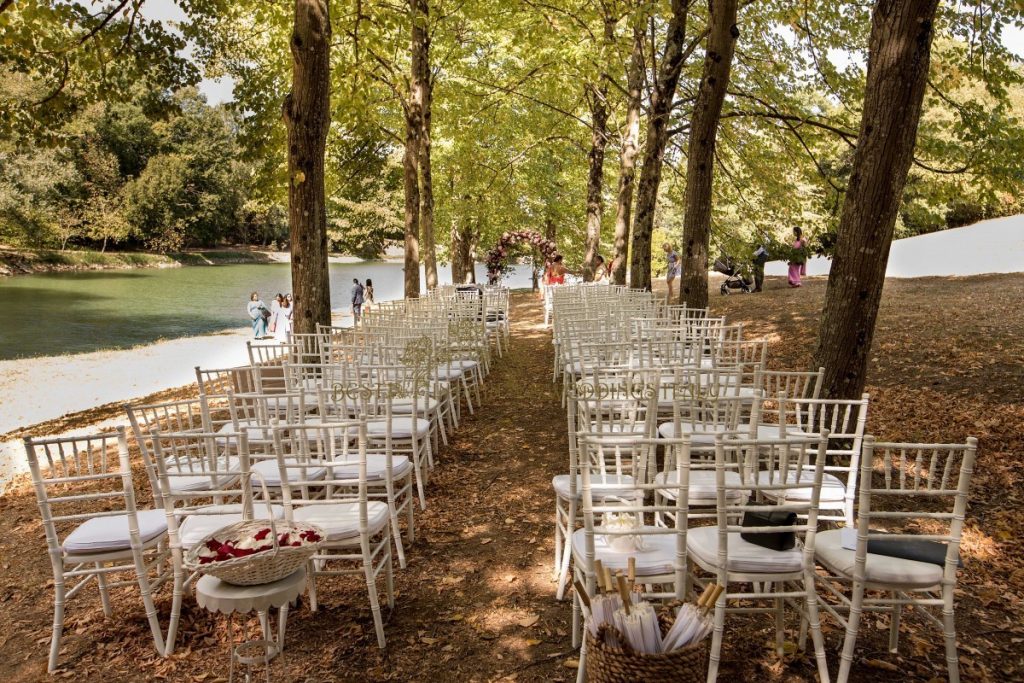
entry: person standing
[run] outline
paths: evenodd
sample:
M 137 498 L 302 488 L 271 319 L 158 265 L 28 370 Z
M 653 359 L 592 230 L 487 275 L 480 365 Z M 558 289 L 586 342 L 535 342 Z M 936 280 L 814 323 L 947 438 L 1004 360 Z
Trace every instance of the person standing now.
M 364 290 L 364 300 L 363 307 L 366 312 L 370 311 L 375 303 L 374 292 L 372 280 L 368 278 L 365 283 Z
M 806 264 L 807 256 L 806 252 L 807 244 L 806 240 L 802 236 L 802 229 L 799 227 L 793 227 L 794 240 L 792 244 L 793 253 L 788 264 L 788 283 L 790 287 L 797 288 L 802 286 L 801 280 L 801 276 L 806 275 Z
M 604 258 L 600 255 L 595 255 L 594 273 L 592 282 L 599 284 L 607 284 L 610 280 L 610 274 L 609 269 L 605 262 Z
M 361 309 L 364 302 L 364 288 L 358 279 L 354 278 L 351 293 L 351 299 L 352 311 L 355 325 L 359 324 L 361 320 Z
M 564 265 L 563 260 L 564 262 L 563 256 L 557 255 L 553 260 L 551 268 L 549 272 L 548 280 L 550 285 L 561 285 L 565 284 L 565 278 L 568 271 Z
M 274 333 L 274 337 L 276 341 L 283 343 L 288 341 L 290 332 L 292 327 L 293 311 L 289 297 L 282 297 L 275 316 Z
M 668 290 L 668 299 L 670 302 L 674 300 L 674 282 L 681 274 L 681 262 L 677 253 L 672 246 L 672 245 L 666 242 L 662 247 L 666 255 L 667 262 L 666 279 Z
M 769 253 L 765 245 L 765 240 L 761 238 L 758 242 L 752 258 L 754 273 L 754 281 L 755 285 L 753 292 L 757 293 L 763 291 L 763 286 L 765 271 L 765 265 L 769 258 Z
M 260 300 L 258 292 L 253 291 L 250 296 L 250 300 L 247 306 L 247 312 L 251 320 L 254 338 L 258 340 L 267 337 L 267 319 L 270 317 L 269 312 L 264 303 Z

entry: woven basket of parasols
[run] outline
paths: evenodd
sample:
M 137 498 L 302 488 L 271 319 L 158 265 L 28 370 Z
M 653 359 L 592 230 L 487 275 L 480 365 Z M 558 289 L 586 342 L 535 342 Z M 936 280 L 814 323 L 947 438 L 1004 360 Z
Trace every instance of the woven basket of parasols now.
M 598 590 L 592 597 L 578 581 L 574 583 L 587 617 L 586 680 L 592 683 L 618 683 L 661 680 L 683 683 L 704 683 L 707 672 L 707 654 L 706 639 L 713 629 L 713 621 L 709 614 L 723 590 L 723 586 L 709 584 L 696 603 L 671 602 L 658 611 L 635 590 L 634 558 L 630 558 L 628 575 L 618 574 L 613 577 L 607 567 L 595 562 Z

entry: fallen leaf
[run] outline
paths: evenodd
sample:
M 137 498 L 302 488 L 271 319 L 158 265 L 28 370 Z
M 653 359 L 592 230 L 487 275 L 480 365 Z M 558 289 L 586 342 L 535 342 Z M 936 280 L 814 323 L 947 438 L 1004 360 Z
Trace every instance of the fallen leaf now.
M 539 615 L 531 615 L 522 619 L 517 622 L 518 625 L 524 628 L 528 628 L 534 626 L 539 620 Z

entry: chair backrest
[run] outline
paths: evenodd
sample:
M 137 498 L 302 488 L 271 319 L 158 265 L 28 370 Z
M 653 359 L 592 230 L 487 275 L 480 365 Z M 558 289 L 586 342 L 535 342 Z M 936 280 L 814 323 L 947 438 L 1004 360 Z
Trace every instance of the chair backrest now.
M 197 365 L 195 369 L 200 395 L 205 397 L 209 400 L 217 400 L 226 399 L 229 391 L 238 392 L 248 392 L 257 391 L 258 383 L 251 366 L 242 366 L 234 368 L 212 369 L 202 369 Z
M 845 483 L 846 493 L 841 517 L 822 515 L 821 519 L 839 519 L 852 526 L 854 519 L 854 508 L 862 447 L 868 412 L 869 395 L 865 393 L 860 399 L 849 400 L 837 399 L 785 398 L 786 423 L 795 425 L 800 431 L 810 434 L 829 433 L 825 472 L 838 478 Z
M 182 515 L 208 512 L 203 508 L 227 503 L 241 503 L 245 518 L 252 519 L 251 473 L 248 438 L 245 429 L 236 434 L 204 433 L 164 433 L 158 430 L 152 433 L 153 452 L 159 480 L 160 492 L 168 517 L 169 531 L 174 531 Z
M 876 538 L 899 540 L 930 540 L 947 544 L 943 583 L 955 583 L 959 557 L 959 549 L 968 499 L 969 488 L 977 452 L 977 438 L 971 437 L 961 444 L 937 444 L 878 442 L 870 435 L 864 438 L 857 531 L 858 546 L 855 579 L 863 580 L 868 540 Z M 878 533 L 883 525 L 890 528 L 884 535 Z
M 646 594 L 649 598 L 684 599 L 687 568 L 687 551 L 686 544 L 689 492 L 689 436 L 673 441 L 641 439 L 634 442 L 634 447 L 650 449 L 662 444 L 670 454 L 675 467 L 675 476 L 670 483 L 651 484 L 644 482 L 635 482 L 619 496 L 605 488 L 612 482 L 597 468 L 586 463 L 607 461 L 604 449 L 620 447 L 613 441 L 609 441 L 606 435 L 581 432 L 579 438 L 581 452 L 587 454 L 580 469 L 582 513 L 584 525 L 583 571 L 589 584 L 595 575 L 596 548 L 600 543 L 617 549 L 622 558 L 621 567 L 610 566 L 611 570 L 626 569 L 630 546 L 652 550 L 657 546 L 658 559 L 655 570 L 638 561 L 638 569 L 651 576 L 672 576 L 673 580 L 656 583 L 669 583 L 674 590 Z M 655 490 L 664 493 L 670 488 L 673 494 L 664 499 L 654 495 Z M 657 519 L 669 519 L 667 523 L 656 524 Z M 672 543 L 662 541 L 667 536 L 672 537 Z M 616 548 L 622 542 L 626 547 Z M 645 583 L 641 573 L 640 583 Z
M 776 533 L 793 532 L 804 540 L 804 566 L 813 566 L 814 536 L 817 528 L 818 510 L 828 434 L 818 435 L 787 435 L 782 438 L 768 439 L 746 438 L 733 435 L 717 435 L 715 441 L 716 486 L 717 490 L 716 520 L 718 531 L 718 568 L 728 568 L 728 534 L 740 532 L 757 533 Z M 742 527 L 740 523 L 745 512 L 765 512 L 776 511 L 796 513 L 795 524 L 769 527 Z M 792 472 L 793 476 L 764 478 L 759 474 L 765 472 Z M 799 496 L 787 493 L 810 488 L 810 496 Z
M 61 571 L 62 539 L 76 527 L 89 519 L 126 515 L 133 548 L 141 548 L 135 495 L 126 436 L 124 427 L 118 427 L 115 431 L 80 437 L 24 439 L 24 445 L 54 570 Z
M 326 422 L 315 425 L 294 425 L 278 424 L 272 429 L 286 518 L 291 520 L 294 510 L 301 506 L 350 502 L 358 504 L 360 531 L 366 531 L 367 525 L 366 423 L 364 419 Z M 392 465 L 388 454 L 387 466 Z
M 125 405 L 125 410 L 133 433 L 139 448 L 154 497 L 154 504 L 158 507 L 162 507 L 158 474 L 153 453 L 152 435 L 156 430 L 171 433 L 198 433 L 215 431 L 218 426 L 230 421 L 230 411 L 215 422 L 212 420 L 207 401 L 202 398 L 150 404 Z

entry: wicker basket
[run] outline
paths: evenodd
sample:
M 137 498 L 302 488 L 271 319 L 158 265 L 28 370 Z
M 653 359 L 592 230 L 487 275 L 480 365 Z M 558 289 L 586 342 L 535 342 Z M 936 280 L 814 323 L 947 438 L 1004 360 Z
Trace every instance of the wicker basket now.
M 675 683 L 705 683 L 707 674 L 707 640 L 671 652 L 655 654 L 642 654 L 632 649 L 614 626 L 602 623 L 596 637 L 587 628 L 586 679 L 592 683 L 628 683 L 654 681 L 671 681 Z M 663 636 L 667 633 L 672 618 L 665 610 L 658 614 Z M 612 632 L 624 647 L 618 648 L 607 645 L 604 637 L 606 631 Z
M 184 564 L 188 570 L 211 575 L 229 584 L 245 586 L 271 583 L 287 577 L 299 569 L 317 552 L 326 536 L 325 532 L 318 526 L 303 523 L 275 521 L 271 500 L 265 480 L 259 473 L 251 473 L 261 486 L 267 509 L 267 519 L 242 521 L 225 526 L 209 534 L 193 546 L 185 555 Z M 219 536 L 224 537 L 253 535 L 269 525 L 271 532 L 272 549 L 233 559 L 200 564 L 199 554 L 209 541 Z M 322 540 L 316 543 L 305 543 L 297 547 L 279 545 L 278 538 L 285 532 L 298 535 L 305 531 L 314 531 Z
M 285 578 L 299 569 L 317 552 L 322 543 L 306 543 L 298 547 L 278 545 L 277 539 L 282 533 L 297 534 L 306 531 L 312 531 L 324 538 L 323 530 L 313 525 L 298 523 L 277 523 L 272 519 L 243 521 L 226 526 L 206 536 L 189 550 L 185 558 L 185 565 L 188 570 L 211 575 L 228 583 L 243 586 L 266 584 Z M 208 541 L 217 537 L 245 537 L 266 528 L 270 524 L 273 548 L 247 556 L 203 564 L 199 563 L 199 555 Z

